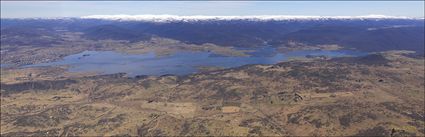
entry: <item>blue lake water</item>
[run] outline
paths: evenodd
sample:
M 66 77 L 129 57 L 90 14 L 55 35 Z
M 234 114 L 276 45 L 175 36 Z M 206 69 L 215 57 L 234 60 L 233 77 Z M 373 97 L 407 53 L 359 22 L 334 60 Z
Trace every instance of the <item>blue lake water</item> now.
M 25 67 L 47 66 L 58 65 L 69 65 L 71 66 L 68 71 L 75 72 L 96 72 L 102 74 L 108 74 L 124 72 L 130 76 L 143 75 L 162 75 L 166 74 L 183 75 L 198 72 L 198 67 L 203 66 L 210 66 L 227 68 L 236 67 L 249 64 L 272 64 L 285 61 L 292 57 L 304 57 L 307 55 L 323 55 L 331 57 L 346 56 L 356 56 L 365 55 L 368 53 L 345 50 L 331 51 L 312 50 L 296 51 L 285 53 L 276 53 L 274 49 L 270 47 L 266 47 L 262 48 L 256 48 L 253 52 L 249 53 L 251 57 L 234 57 L 222 56 L 209 52 L 178 52 L 174 54 L 166 56 L 157 56 L 152 52 L 144 54 L 137 54 L 139 55 L 119 53 L 112 51 L 88 51 L 64 57 L 65 59 L 54 62 L 37 64 L 24 66 Z
M 10 64 L 5 64 L 1 63 L 0 66 L 0 68 L 5 68 L 10 66 Z

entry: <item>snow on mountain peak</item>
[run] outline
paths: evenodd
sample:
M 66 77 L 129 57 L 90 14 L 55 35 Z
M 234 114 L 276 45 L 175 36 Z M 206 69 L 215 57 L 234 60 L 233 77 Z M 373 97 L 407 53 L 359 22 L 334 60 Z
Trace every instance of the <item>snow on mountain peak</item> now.
M 243 16 L 211 16 L 197 15 L 189 16 L 167 15 L 91 15 L 89 16 L 84 16 L 80 18 L 85 19 L 95 19 L 108 20 L 131 21 L 138 21 L 161 22 L 181 21 L 188 22 L 193 21 L 216 20 L 250 20 L 255 21 L 286 20 L 317 20 L 338 19 L 350 19 L 354 20 L 373 19 L 424 19 L 422 18 L 415 18 L 399 16 L 374 15 L 358 16 L 305 16 L 283 15 L 265 15 Z

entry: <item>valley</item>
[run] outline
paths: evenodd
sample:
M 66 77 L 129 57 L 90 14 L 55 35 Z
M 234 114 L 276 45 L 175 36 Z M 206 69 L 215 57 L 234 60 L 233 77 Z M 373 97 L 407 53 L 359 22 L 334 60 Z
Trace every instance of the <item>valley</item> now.
M 82 18 L 50 19 L 1 19 L 1 88 L 0 93 L 1 109 L 0 130 L 1 136 L 425 136 L 425 99 L 424 20 L 412 18 L 377 18 L 371 17 L 349 18 L 281 18 L 264 20 L 260 18 L 246 19 L 222 19 L 218 18 L 194 20 L 167 18 L 163 20 L 134 20 L 86 17 Z
M 68 78 L 61 80 L 39 80 L 17 83 L 2 84 L 1 99 L 2 103 L 1 110 L 2 118 L 1 135 L 54 135 L 137 135 L 141 136 L 162 135 L 256 135 L 272 136 L 293 135 L 363 135 L 424 135 L 424 113 L 423 109 L 424 85 L 424 59 L 407 57 L 405 52 L 385 52 L 363 57 L 345 57 L 329 59 L 303 60 L 284 62 L 273 65 L 252 65 L 235 68 L 216 70 L 185 76 L 175 76 L 171 75 L 159 76 L 128 77 L 124 74 L 99 75 Z M 362 62 L 365 58 L 369 62 Z

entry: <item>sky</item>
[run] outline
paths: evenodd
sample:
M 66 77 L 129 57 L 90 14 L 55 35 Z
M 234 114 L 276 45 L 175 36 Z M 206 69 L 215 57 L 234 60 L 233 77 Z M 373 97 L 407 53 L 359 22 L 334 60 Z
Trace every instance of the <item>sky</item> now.
M 78 17 L 92 15 L 113 15 L 122 14 L 133 15 L 154 14 L 183 15 L 187 16 L 194 15 L 222 16 L 267 15 L 297 15 L 320 16 L 358 16 L 375 14 L 378 15 L 416 17 L 424 18 L 424 1 L 334 1 L 270 1 L 266 2 L 254 1 L 64 1 L 60 2 L 46 1 L 1 1 L 1 18 L 20 18 L 43 17 Z

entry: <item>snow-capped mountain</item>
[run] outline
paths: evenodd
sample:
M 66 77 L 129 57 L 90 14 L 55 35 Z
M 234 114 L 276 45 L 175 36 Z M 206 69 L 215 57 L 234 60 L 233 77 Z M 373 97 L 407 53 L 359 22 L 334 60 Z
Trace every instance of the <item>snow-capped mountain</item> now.
M 277 21 L 300 20 L 371 20 L 394 19 L 424 19 L 422 18 L 418 18 L 399 16 L 374 15 L 358 16 L 306 16 L 284 15 L 268 15 L 246 16 L 207 16 L 199 15 L 189 16 L 167 15 L 92 15 L 88 16 L 84 16 L 80 18 L 85 19 L 94 19 L 109 20 L 132 21 L 141 21 L 162 22 L 166 22 L 181 21 L 185 22 L 198 21 L 208 21 L 212 20 L 219 21 L 244 20 L 251 21 Z
M 424 18 L 401 17 L 377 15 L 359 16 L 285 16 L 281 15 L 245 16 L 187 16 L 165 15 L 94 15 L 75 18 L 51 18 L 1 19 L 2 37 L 11 37 L 7 40 L 2 40 L 3 44 L 9 42 L 16 44 L 14 39 L 18 38 L 22 35 L 29 36 L 33 36 L 36 40 L 43 36 L 55 36 L 58 30 L 64 30 L 81 33 L 84 38 L 97 40 L 108 39 L 123 40 L 131 42 L 136 42 L 150 39 L 152 37 L 163 37 L 178 40 L 183 42 L 196 44 L 211 43 L 223 46 L 245 47 L 260 46 L 267 44 L 276 46 L 283 45 L 293 41 L 310 45 L 336 44 L 345 47 L 368 51 L 399 50 L 412 50 L 422 52 L 424 51 Z M 42 44 L 39 40 L 32 42 L 27 42 L 33 44 L 36 42 Z

